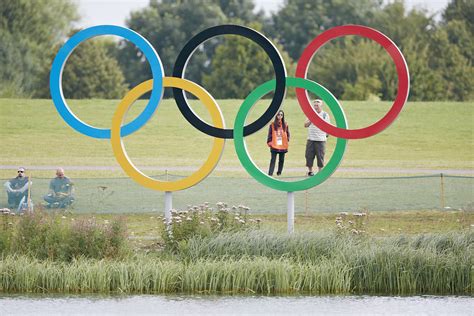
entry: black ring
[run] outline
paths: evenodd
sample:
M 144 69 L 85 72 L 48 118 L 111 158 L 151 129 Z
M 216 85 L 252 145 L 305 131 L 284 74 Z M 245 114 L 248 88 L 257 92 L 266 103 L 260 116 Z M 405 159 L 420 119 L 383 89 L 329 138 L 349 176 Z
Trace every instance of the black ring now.
M 279 52 L 273 44 L 262 34 L 250 28 L 238 25 L 220 25 L 206 29 L 195 36 L 188 41 L 179 54 L 175 63 L 173 71 L 173 77 L 184 78 L 184 74 L 188 61 L 198 46 L 213 37 L 220 35 L 230 34 L 243 36 L 253 41 L 265 50 L 272 62 L 275 71 L 276 81 L 276 85 L 273 98 L 270 105 L 261 117 L 252 123 L 244 127 L 244 137 L 254 133 L 262 128 L 273 119 L 274 115 L 278 112 L 286 93 L 286 71 L 283 60 Z M 179 109 L 188 122 L 194 126 L 195 128 L 208 135 L 219 138 L 229 139 L 233 139 L 233 129 L 227 129 L 217 128 L 208 124 L 200 119 L 191 109 L 186 99 L 185 92 L 181 89 L 177 88 L 173 88 L 173 95 Z

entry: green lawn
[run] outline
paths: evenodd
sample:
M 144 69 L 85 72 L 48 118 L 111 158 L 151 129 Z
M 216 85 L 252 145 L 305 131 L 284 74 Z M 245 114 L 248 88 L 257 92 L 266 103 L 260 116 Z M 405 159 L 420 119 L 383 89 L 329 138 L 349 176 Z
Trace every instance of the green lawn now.
M 428 169 L 474 169 L 473 132 L 474 102 L 412 102 L 407 104 L 398 119 L 387 129 L 374 137 L 362 140 L 350 140 L 341 168 L 405 168 Z M 118 166 L 113 155 L 109 141 L 92 139 L 73 130 L 59 116 L 50 100 L 0 99 L 0 138 L 2 142 L 2 151 L 0 155 L 0 165 L 43 165 Z M 127 152 L 136 165 L 165 167 L 182 166 L 196 167 L 202 164 L 210 150 L 212 138 L 197 131 L 184 119 L 172 100 L 165 100 L 159 107 L 155 115 L 144 128 L 124 139 Z M 306 130 L 303 126 L 305 117 L 295 100 L 288 100 L 283 106 L 291 133 L 290 147 L 285 166 L 289 168 L 304 167 L 304 149 Z M 109 129 L 118 100 L 71 100 L 70 105 L 75 114 L 87 123 Z M 343 101 L 343 105 L 350 128 L 361 128 L 380 119 L 392 104 L 387 102 L 357 102 Z M 245 139 L 253 160 L 263 169 L 267 169 L 269 157 L 266 141 L 267 127 Z M 232 139 L 228 141 L 215 175 L 220 173 L 219 167 L 241 167 L 234 151 Z M 218 101 L 225 117 L 226 125 L 232 127 L 236 112 L 241 102 L 237 100 Z M 266 107 L 268 100 L 263 100 L 251 112 L 251 119 L 259 116 Z M 209 117 L 199 102 L 193 101 L 193 109 L 207 121 Z M 124 175 L 121 171 L 107 172 L 88 172 L 87 176 Z M 146 102 L 140 101 L 131 109 L 130 116 L 140 112 Z M 327 156 L 331 154 L 336 139 L 330 136 Z M 11 171 L 2 171 L 0 175 L 7 177 L 11 175 Z M 39 175 L 50 176 L 51 172 L 39 172 Z M 189 170 L 180 174 L 190 174 Z
M 474 213 L 459 211 L 439 211 L 423 210 L 414 212 L 404 212 L 400 211 L 388 212 L 371 212 L 363 222 L 363 229 L 372 236 L 387 236 L 403 234 L 444 233 L 451 231 L 459 231 L 472 229 L 471 225 L 474 221 Z M 129 236 L 138 243 L 150 244 L 154 240 L 159 238 L 163 227 L 161 214 L 151 213 L 129 214 L 125 215 Z M 336 230 L 335 218 L 340 214 L 321 213 L 308 215 L 298 213 L 295 217 L 295 232 L 323 231 Z M 261 229 L 283 233 L 287 231 L 287 219 L 285 214 L 251 214 L 250 218 L 258 218 L 262 220 Z M 81 214 L 65 214 L 64 221 L 76 220 L 80 218 L 87 218 L 91 215 Z M 111 221 L 115 215 L 107 214 L 95 214 L 95 218 L 99 221 Z M 345 222 L 348 226 L 348 220 L 354 220 L 350 212 Z

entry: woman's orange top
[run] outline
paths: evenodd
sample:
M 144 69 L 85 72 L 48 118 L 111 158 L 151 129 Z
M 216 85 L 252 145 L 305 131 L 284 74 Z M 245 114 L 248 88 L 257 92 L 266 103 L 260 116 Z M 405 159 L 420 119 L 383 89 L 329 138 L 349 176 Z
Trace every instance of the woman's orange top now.
M 276 129 L 273 123 L 270 126 L 268 141 L 267 143 L 270 148 L 280 151 L 287 151 L 288 149 L 288 126 L 287 124 L 284 128 L 280 125 Z M 271 139 L 270 137 L 271 134 Z

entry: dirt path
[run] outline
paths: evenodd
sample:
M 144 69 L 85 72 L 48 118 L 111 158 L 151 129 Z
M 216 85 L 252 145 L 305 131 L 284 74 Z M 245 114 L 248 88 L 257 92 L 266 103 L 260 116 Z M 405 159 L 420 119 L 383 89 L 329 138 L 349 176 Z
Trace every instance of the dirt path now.
M 442 173 L 452 175 L 474 175 L 474 169 L 421 169 L 417 168 L 413 169 L 395 168 L 337 168 L 337 172 L 365 173 L 382 174 L 382 173 L 397 174 L 397 173 L 404 174 L 438 174 Z M 142 170 L 166 171 L 193 171 L 198 169 L 198 166 L 178 167 L 143 166 L 145 167 L 138 167 Z M 121 168 L 117 166 L 60 166 L 67 170 L 82 170 L 86 171 L 103 170 L 121 170 Z M 55 170 L 58 166 L 23 166 L 28 169 L 33 170 Z M 218 167 L 214 170 L 219 171 L 243 171 L 243 167 Z M 18 166 L 10 165 L 0 165 L 0 170 L 13 170 L 19 167 Z M 285 170 L 292 172 L 299 172 L 304 173 L 306 168 L 286 168 Z

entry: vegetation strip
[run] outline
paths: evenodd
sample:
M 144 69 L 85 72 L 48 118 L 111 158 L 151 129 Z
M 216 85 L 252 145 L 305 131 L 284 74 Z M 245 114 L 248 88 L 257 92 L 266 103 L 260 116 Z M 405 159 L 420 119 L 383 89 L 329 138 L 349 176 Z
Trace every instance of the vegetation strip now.
M 411 235 L 371 236 L 366 230 L 367 213 L 339 213 L 334 230 L 288 234 L 261 229 L 261 220 L 250 218 L 246 206 L 231 207 L 221 202 L 214 211 L 208 204 L 191 207 L 182 211 L 172 210 L 170 222 L 161 221 L 161 238 L 147 245 L 133 246 L 123 219 L 102 220 L 98 218 L 69 219 L 63 215 L 38 212 L 16 216 L 4 212 L 0 218 L 0 292 L 81 293 L 216 293 L 227 294 L 239 293 L 278 294 L 354 294 L 413 295 L 429 294 L 472 295 L 474 258 L 474 229 L 466 228 L 454 232 Z
M 260 231 L 248 231 L 237 233 L 225 233 L 205 238 L 194 238 L 182 244 L 178 251 L 163 251 L 146 255 L 135 255 L 122 259 L 88 259 L 81 257 L 70 262 L 37 259 L 23 255 L 5 255 L 0 262 L 0 292 L 14 292 L 107 293 L 196 293 L 323 294 L 363 294 L 406 295 L 435 294 L 472 295 L 473 285 L 472 277 L 474 232 L 374 238 L 344 234 L 312 233 L 291 236 Z

